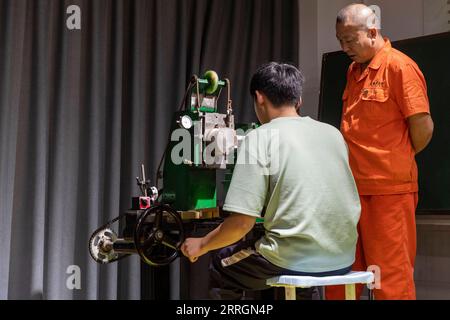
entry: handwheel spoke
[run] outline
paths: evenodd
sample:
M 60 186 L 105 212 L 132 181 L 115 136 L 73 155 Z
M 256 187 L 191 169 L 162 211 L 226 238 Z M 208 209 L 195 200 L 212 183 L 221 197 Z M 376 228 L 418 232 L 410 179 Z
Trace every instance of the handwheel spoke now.
M 154 244 L 156 240 L 155 238 L 155 234 L 153 231 L 149 236 L 142 244 L 142 248 L 145 249 L 149 248 L 150 247 Z
M 166 235 L 164 235 L 162 239 L 162 244 L 166 246 L 175 250 L 179 249 L 177 247 L 177 243 L 172 239 Z
M 159 229 L 161 227 L 162 217 L 163 213 L 160 211 L 156 213 L 155 218 L 153 229 Z
M 145 248 L 143 248 L 143 252 L 144 251 L 146 256 L 149 257 L 151 256 L 155 247 L 152 245 L 149 246 Z

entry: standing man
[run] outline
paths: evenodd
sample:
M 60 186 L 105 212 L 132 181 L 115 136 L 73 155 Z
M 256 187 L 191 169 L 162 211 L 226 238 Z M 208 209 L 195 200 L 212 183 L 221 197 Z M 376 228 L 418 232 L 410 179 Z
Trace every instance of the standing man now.
M 371 265 L 380 271 L 380 286 L 374 290 L 375 299 L 415 299 L 416 295 L 413 275 L 416 250 L 415 210 L 418 202 L 418 177 L 415 155 L 425 148 L 432 138 L 433 122 L 430 115 L 425 78 L 417 65 L 411 58 L 391 47 L 390 41 L 381 35 L 375 13 L 368 7 L 361 4 L 352 4 L 342 9 L 338 14 L 336 26 L 337 37 L 344 52 L 354 61 L 348 69 L 346 86 L 343 96 L 343 112 L 341 126 L 341 131 L 349 147 L 350 163 L 357 185 L 362 207 L 361 219 L 358 226 L 359 236 L 354 270 L 365 270 Z M 327 289 L 327 299 L 343 298 L 343 289 L 334 287 Z
M 260 67 L 252 78 L 250 88 L 256 114 L 262 125 L 248 134 L 238 150 L 238 157 L 223 209 L 232 213 L 223 223 L 204 237 L 186 239 L 181 247 L 182 253 L 193 262 L 199 257 L 212 250 L 221 249 L 213 258 L 210 268 L 212 298 L 233 299 L 241 298 L 242 290 L 262 290 L 270 287 L 265 283 L 268 278 L 284 274 L 321 276 L 345 274 L 349 272 L 354 261 L 357 238 L 357 224 L 360 214 L 360 205 L 357 190 L 348 161 L 348 151 L 342 135 L 334 127 L 297 114 L 301 101 L 303 77 L 299 70 L 291 65 L 272 62 Z M 253 227 L 256 219 L 264 215 L 265 233 L 262 237 L 240 241 Z

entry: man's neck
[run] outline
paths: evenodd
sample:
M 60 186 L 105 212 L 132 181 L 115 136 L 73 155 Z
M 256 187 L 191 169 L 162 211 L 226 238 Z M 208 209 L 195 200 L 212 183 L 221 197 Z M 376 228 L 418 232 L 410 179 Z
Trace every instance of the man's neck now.
M 361 73 L 365 71 L 370 63 L 372 61 L 369 61 L 369 62 L 361 64 L 360 63 Z
M 378 38 L 374 48 L 374 52 L 375 52 L 373 56 L 368 62 L 360 64 L 361 70 L 363 73 L 370 64 L 374 57 L 383 49 L 385 44 L 385 40 L 382 38 L 379 39 Z
M 299 117 L 299 116 L 294 106 L 281 106 L 283 107 L 279 107 L 275 108 L 276 107 L 271 108 L 268 115 L 270 120 L 270 121 L 277 118 L 290 117 Z

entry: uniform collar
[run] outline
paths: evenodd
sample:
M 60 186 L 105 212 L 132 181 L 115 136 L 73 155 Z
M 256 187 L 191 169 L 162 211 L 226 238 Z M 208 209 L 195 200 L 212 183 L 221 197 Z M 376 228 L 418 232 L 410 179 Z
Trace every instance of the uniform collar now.
M 388 38 L 384 38 L 385 42 L 385 43 L 383 47 L 374 57 L 370 63 L 368 67 L 369 68 L 373 69 L 378 70 L 382 64 L 385 60 L 385 58 L 388 54 L 392 48 L 391 42 Z
M 380 49 L 372 59 L 365 71 L 362 74 L 358 71 L 360 63 L 353 62 L 350 68 L 355 78 L 355 80 L 359 81 L 366 77 L 369 71 L 369 69 L 378 70 L 381 66 L 385 60 L 386 57 L 392 48 L 391 42 L 388 38 L 384 38 L 385 43 L 382 49 Z

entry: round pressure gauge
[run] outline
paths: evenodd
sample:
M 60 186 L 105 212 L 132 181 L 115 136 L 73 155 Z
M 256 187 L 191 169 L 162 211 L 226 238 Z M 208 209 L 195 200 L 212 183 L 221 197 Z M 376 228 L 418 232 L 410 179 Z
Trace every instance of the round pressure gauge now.
M 181 117 L 180 122 L 181 126 L 186 129 L 190 129 L 192 127 L 193 123 L 192 119 L 187 115 L 185 115 Z

